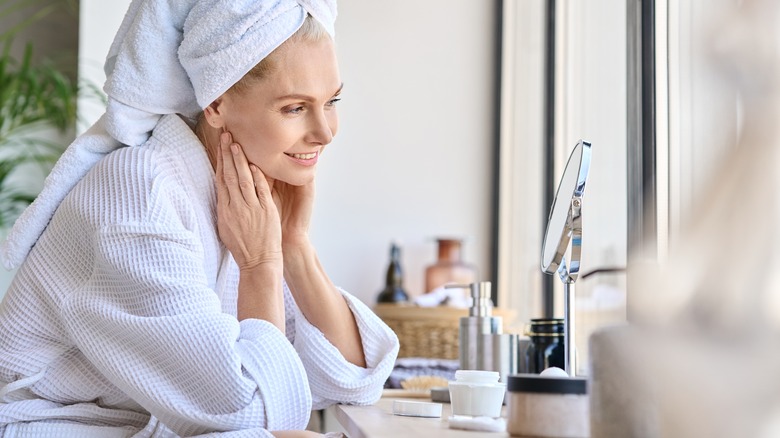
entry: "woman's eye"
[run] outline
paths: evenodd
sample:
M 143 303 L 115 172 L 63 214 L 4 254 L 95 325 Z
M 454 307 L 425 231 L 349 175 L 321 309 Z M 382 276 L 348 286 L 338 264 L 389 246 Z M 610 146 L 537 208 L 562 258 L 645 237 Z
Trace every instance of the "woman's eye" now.
M 284 112 L 290 114 L 299 114 L 304 110 L 304 106 L 291 106 L 293 107 L 288 107 L 284 109 Z
M 335 104 L 341 100 L 342 99 L 338 98 L 334 98 L 330 100 L 329 100 L 326 105 L 331 107 L 337 105 Z

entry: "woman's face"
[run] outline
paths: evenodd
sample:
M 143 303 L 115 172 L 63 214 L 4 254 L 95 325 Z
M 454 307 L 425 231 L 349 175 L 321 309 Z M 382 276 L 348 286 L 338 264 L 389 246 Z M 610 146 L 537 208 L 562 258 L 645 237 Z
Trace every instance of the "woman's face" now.
M 338 69 L 334 45 L 330 38 L 319 41 L 288 41 L 275 55 L 273 71 L 266 77 L 253 83 L 243 92 L 226 93 L 216 103 L 216 108 L 224 127 L 242 147 L 249 162 L 258 166 L 267 177 L 294 185 L 303 185 L 314 180 L 316 165 L 325 146 L 329 144 L 337 132 L 338 118 L 335 105 L 342 86 Z

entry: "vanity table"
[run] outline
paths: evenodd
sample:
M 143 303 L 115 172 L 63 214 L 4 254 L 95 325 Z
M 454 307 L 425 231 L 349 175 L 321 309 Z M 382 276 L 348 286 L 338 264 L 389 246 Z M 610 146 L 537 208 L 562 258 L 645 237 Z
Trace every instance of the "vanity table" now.
M 393 401 L 397 398 L 382 398 L 376 404 L 369 406 L 336 405 L 331 408 L 335 417 L 350 438 L 395 438 L 399 437 L 412 438 L 475 438 L 479 437 L 492 438 L 509 438 L 508 432 L 491 432 L 458 430 L 449 428 L 447 418 L 451 415 L 450 404 L 444 402 L 441 418 L 429 418 L 409 417 L 393 415 L 392 411 Z

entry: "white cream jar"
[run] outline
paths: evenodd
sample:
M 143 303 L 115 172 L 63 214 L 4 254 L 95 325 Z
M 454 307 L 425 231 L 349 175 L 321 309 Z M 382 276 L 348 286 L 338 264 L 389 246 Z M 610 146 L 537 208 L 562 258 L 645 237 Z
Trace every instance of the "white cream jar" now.
M 455 374 L 455 380 L 448 383 L 449 389 L 452 414 L 460 416 L 487 417 L 500 417 L 502 406 L 506 391 L 506 385 L 499 382 L 499 373 L 491 371 L 467 370 L 458 370 Z

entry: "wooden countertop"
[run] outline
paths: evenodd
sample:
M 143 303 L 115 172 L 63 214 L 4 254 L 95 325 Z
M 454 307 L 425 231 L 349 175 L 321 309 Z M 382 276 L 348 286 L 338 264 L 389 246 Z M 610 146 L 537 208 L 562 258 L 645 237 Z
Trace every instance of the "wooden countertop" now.
M 333 406 L 335 416 L 350 438 L 395 438 L 399 437 L 410 438 L 418 437 L 429 438 L 475 438 L 479 437 L 494 438 L 502 438 L 509 437 L 508 433 L 502 432 L 467 431 L 463 430 L 450 429 L 447 419 L 451 414 L 450 404 L 443 403 L 442 418 L 426 418 L 397 416 L 392 413 L 393 400 L 428 401 L 417 398 L 391 398 L 383 397 L 373 406 L 360 406 L 338 405 Z

